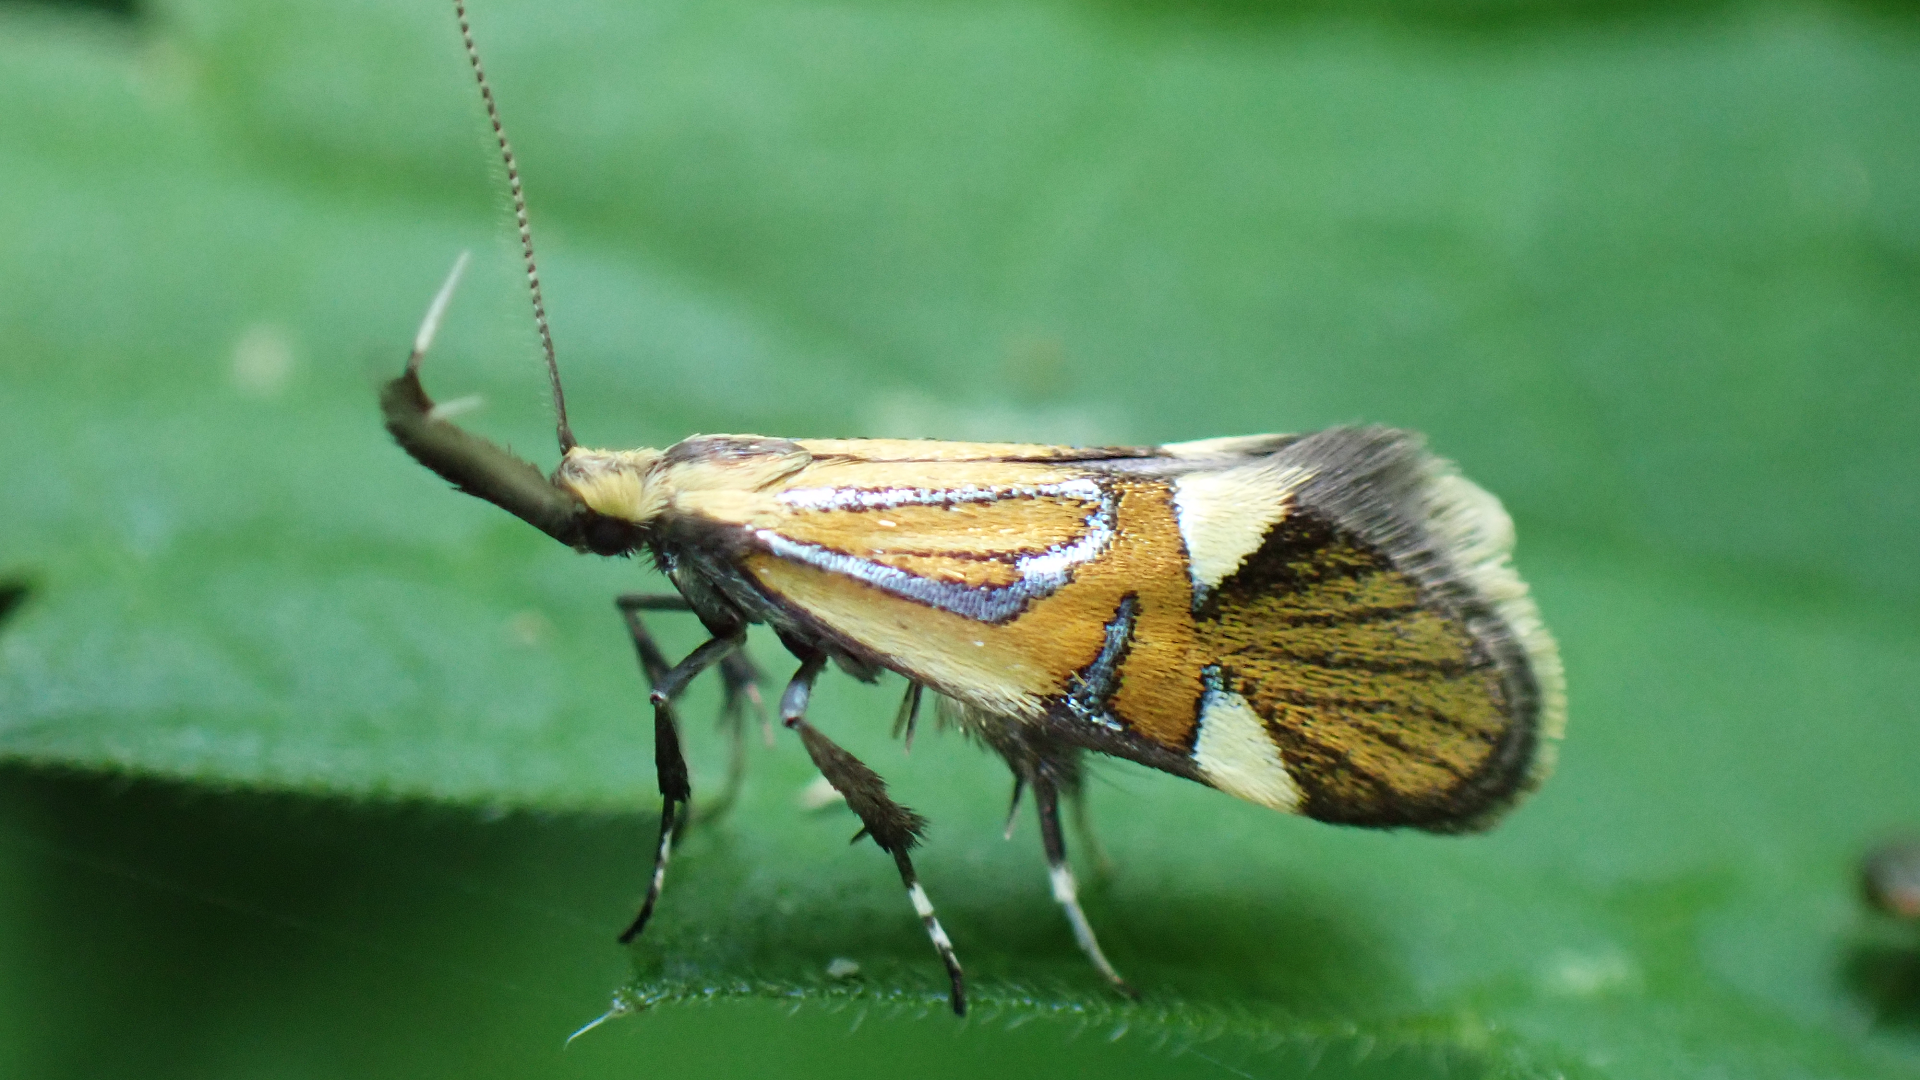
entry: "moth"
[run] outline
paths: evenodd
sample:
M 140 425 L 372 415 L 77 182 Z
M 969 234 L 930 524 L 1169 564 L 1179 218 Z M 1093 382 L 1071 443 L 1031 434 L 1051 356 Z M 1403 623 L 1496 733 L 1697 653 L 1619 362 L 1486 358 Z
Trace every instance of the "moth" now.
M 758 674 L 740 653 L 750 624 L 769 625 L 798 663 L 778 702 L 778 715 L 893 863 L 948 975 L 954 1013 L 967 1007 L 962 969 L 909 856 L 926 825 L 875 772 L 808 722 L 809 693 L 829 663 L 865 682 L 892 671 L 908 682 L 899 717 L 909 732 L 927 691 L 942 697 L 962 729 L 1008 763 L 1015 789 L 1032 793 L 1053 894 L 1090 963 L 1118 990 L 1132 993 L 1103 953 L 1079 903 L 1061 826 L 1061 799 L 1076 797 L 1088 753 L 1127 759 L 1273 809 L 1346 825 L 1466 832 L 1486 828 L 1548 776 L 1565 721 L 1565 686 L 1557 649 L 1510 560 L 1513 531 L 1501 504 L 1404 431 L 1368 426 L 1135 447 L 699 435 L 660 449 L 587 449 L 573 439 L 544 313 L 518 174 L 460 2 L 455 9 L 507 169 L 554 399 L 561 460 L 551 475 L 455 425 L 425 391 L 418 373 L 458 276 L 458 266 L 431 305 L 403 374 L 382 389 L 386 429 L 421 465 L 582 553 L 649 558 L 677 591 L 617 600 L 650 683 L 662 810 L 652 880 L 624 942 L 640 934 L 659 900 L 677 825 L 692 799 L 673 702 L 694 677 L 718 666 L 731 707 L 757 691 Z M 710 638 L 670 665 L 645 628 L 643 611 L 690 611 Z

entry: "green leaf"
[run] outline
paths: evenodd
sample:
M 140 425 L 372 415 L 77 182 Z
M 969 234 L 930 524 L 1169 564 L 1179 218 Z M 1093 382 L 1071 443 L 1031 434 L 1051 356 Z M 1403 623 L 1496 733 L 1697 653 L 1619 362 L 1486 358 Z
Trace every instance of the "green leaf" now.
M 1000 842 L 1005 771 L 957 739 L 926 738 L 905 758 L 886 733 L 898 683 L 824 682 L 814 716 L 936 824 L 920 866 L 974 980 L 981 1015 L 954 1040 L 932 957 L 887 868 L 841 811 L 798 808 L 811 769 L 796 744 L 754 750 L 744 803 L 678 855 L 661 918 L 630 957 L 609 947 L 643 874 L 652 791 L 642 686 L 608 598 L 665 584 L 640 565 L 580 558 L 419 470 L 380 431 L 373 387 L 398 369 L 425 303 L 460 249 L 479 253 L 426 373 L 440 397 L 485 396 L 472 426 L 549 463 L 553 438 L 502 185 L 450 16 L 435 5 L 169 2 L 136 15 L 0 6 L 0 235 L 7 238 L 0 303 L 0 578 L 32 590 L 0 630 L 0 957 L 16 1072 L 390 1072 L 553 1071 L 547 1049 L 619 991 L 656 1009 L 582 1040 L 565 1070 L 610 1072 L 665 1059 L 685 1073 L 780 1053 L 795 1072 L 879 1068 L 1356 1075 L 1898 1076 L 1920 1064 L 1915 944 L 1857 911 L 1851 861 L 1878 832 L 1918 819 L 1920 439 L 1920 43 L 1910 10 L 1739 4 L 1674 13 L 1443 0 L 1340 5 L 759 0 L 482 6 L 475 27 L 521 157 L 576 431 L 590 444 L 660 446 L 694 431 L 1148 442 L 1369 420 L 1418 428 L 1515 511 L 1521 560 L 1569 662 L 1573 722 L 1560 776 L 1495 834 L 1467 839 L 1358 832 L 1289 819 L 1129 765 L 1102 768 L 1090 801 L 1115 872 L 1088 900 L 1114 961 L 1149 994 L 1139 1006 L 1108 998 L 1051 908 L 1030 823 Z M 725 764 L 706 686 L 687 707 L 697 790 L 714 791 Z M 668 646 L 691 649 L 697 627 L 662 616 Z

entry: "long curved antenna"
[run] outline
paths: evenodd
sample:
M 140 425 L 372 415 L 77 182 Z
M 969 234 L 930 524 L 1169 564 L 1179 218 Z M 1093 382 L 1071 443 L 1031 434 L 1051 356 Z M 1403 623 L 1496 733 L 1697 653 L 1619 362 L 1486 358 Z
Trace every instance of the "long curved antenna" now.
M 556 433 L 563 457 L 577 445 L 569 426 L 555 352 L 546 315 L 532 241 L 526 205 L 515 157 L 509 143 L 492 91 L 484 73 L 463 0 L 452 0 L 462 37 L 507 173 L 527 275 L 533 311 L 549 374 L 556 416 Z

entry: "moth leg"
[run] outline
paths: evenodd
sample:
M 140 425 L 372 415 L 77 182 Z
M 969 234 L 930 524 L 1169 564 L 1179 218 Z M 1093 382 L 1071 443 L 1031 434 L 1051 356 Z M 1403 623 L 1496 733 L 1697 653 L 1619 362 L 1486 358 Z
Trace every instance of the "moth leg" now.
M 721 662 L 720 671 L 723 683 L 723 712 L 731 712 L 740 720 L 743 730 L 746 713 L 752 712 L 759 720 L 765 745 L 771 748 L 773 744 L 773 728 L 761 687 L 765 680 L 764 675 L 743 649 L 730 654 Z
M 650 692 L 664 679 L 672 668 L 640 616 L 641 611 L 691 611 L 685 599 L 676 594 L 623 594 L 614 601 L 624 619 Z M 663 834 L 670 827 L 676 832 L 685 826 L 686 818 L 675 815 L 673 805 L 662 808 Z M 656 856 L 655 880 L 663 878 L 666 856 L 664 842 L 660 853 Z M 656 763 L 659 770 L 661 716 L 656 706 Z M 628 933 L 636 936 L 651 910 L 650 902 Z M 675 728 L 673 742 L 677 749 L 677 723 L 669 711 L 667 723 Z M 666 772 L 661 772 L 663 799 L 667 795 Z M 677 772 L 686 774 L 684 759 L 677 764 Z M 657 883 L 649 894 L 649 900 L 657 899 Z
M 634 644 L 650 692 L 666 674 L 671 667 L 639 616 L 641 611 L 691 611 L 685 599 L 677 595 L 624 594 L 616 597 L 615 604 L 622 615 Z
M 916 730 L 924 689 L 923 684 L 910 680 L 896 714 L 893 726 L 893 737 L 903 739 L 903 752 L 910 753 Z
M 1054 898 L 1063 908 L 1078 944 L 1096 969 L 1121 993 L 1131 998 L 1137 998 L 1139 994 L 1124 981 L 1104 955 L 1078 900 L 1076 881 L 1067 860 L 1059 813 L 1059 791 L 1050 762 L 1043 761 L 1034 769 L 1031 782 Z
M 656 705 L 663 704 L 678 696 L 694 678 L 744 644 L 744 630 L 729 636 L 716 636 L 703 643 L 675 666 L 653 681 L 650 699 Z
M 1109 883 L 1114 873 L 1114 863 L 1094 829 L 1087 808 L 1087 800 L 1083 788 L 1076 786 L 1066 790 L 1072 827 L 1078 839 L 1084 846 L 1088 857 L 1093 863 L 1093 885 L 1097 890 Z
M 719 720 L 729 742 L 728 770 L 720 795 L 701 807 L 697 816 L 718 818 L 734 803 L 744 782 L 746 755 L 744 732 L 745 714 L 750 710 L 759 716 L 768 746 L 772 744 L 772 729 L 760 687 L 765 678 L 743 649 L 727 653 L 719 663 L 723 686 L 723 702 Z M 640 618 L 641 611 L 692 611 L 687 601 L 677 594 L 622 594 L 615 602 L 626 622 L 651 691 L 666 674 L 670 667 Z
M 696 816 L 702 820 L 719 819 L 735 804 L 744 783 L 746 767 L 746 714 L 750 710 L 757 714 L 770 742 L 771 726 L 758 685 L 761 674 L 742 649 L 726 655 L 719 666 L 723 684 L 723 702 L 718 723 L 728 741 L 728 765 L 720 793 L 697 809 Z
M 663 885 L 680 809 L 690 806 L 691 791 L 687 768 L 670 699 L 696 675 L 741 645 L 744 634 L 708 640 L 673 668 L 667 668 L 663 656 L 638 617 L 639 606 L 622 605 L 643 670 L 652 686 L 650 697 L 654 707 L 656 775 L 663 802 L 654 867 L 645 898 L 633 922 L 619 937 L 620 943 L 630 943 L 643 931 L 657 904 Z
M 782 723 L 799 734 L 813 762 L 830 784 L 845 797 L 848 805 L 864 824 L 855 841 L 866 835 L 892 856 L 911 901 L 947 971 L 950 982 L 950 1002 L 955 1015 L 966 1015 L 964 975 L 951 943 L 917 877 L 908 852 L 925 828 L 927 820 L 887 796 L 885 781 L 864 764 L 803 719 L 813 683 L 825 663 L 825 656 L 817 653 L 805 660 L 781 698 Z
M 1024 775 L 1016 773 L 1014 779 L 1003 835 L 1004 839 L 1011 840 L 1015 831 L 1018 810 L 1026 787 L 1026 779 Z
M 676 724 L 670 703 L 661 702 L 654 705 L 656 770 L 662 803 L 659 832 L 653 869 L 646 894 L 636 917 L 618 939 L 623 945 L 632 942 L 643 931 L 655 908 L 661 894 L 676 828 L 676 809 L 689 803 L 691 794 L 686 765 L 679 743 Z

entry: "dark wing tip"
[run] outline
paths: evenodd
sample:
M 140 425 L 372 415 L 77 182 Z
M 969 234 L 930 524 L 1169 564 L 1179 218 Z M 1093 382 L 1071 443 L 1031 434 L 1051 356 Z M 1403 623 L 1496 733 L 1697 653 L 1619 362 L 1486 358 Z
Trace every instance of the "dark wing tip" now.
M 1282 456 L 1312 469 L 1314 475 L 1297 496 L 1301 506 L 1325 516 L 1386 554 L 1396 567 L 1419 583 L 1424 604 L 1461 623 L 1497 669 L 1509 723 L 1493 753 L 1432 816 L 1406 822 L 1431 831 L 1466 832 L 1487 828 L 1544 781 L 1552 771 L 1566 719 L 1566 683 L 1557 645 L 1511 561 L 1513 526 L 1498 499 L 1461 476 L 1452 464 L 1427 452 L 1419 435 L 1385 427 L 1336 428 L 1308 436 L 1282 450 Z

